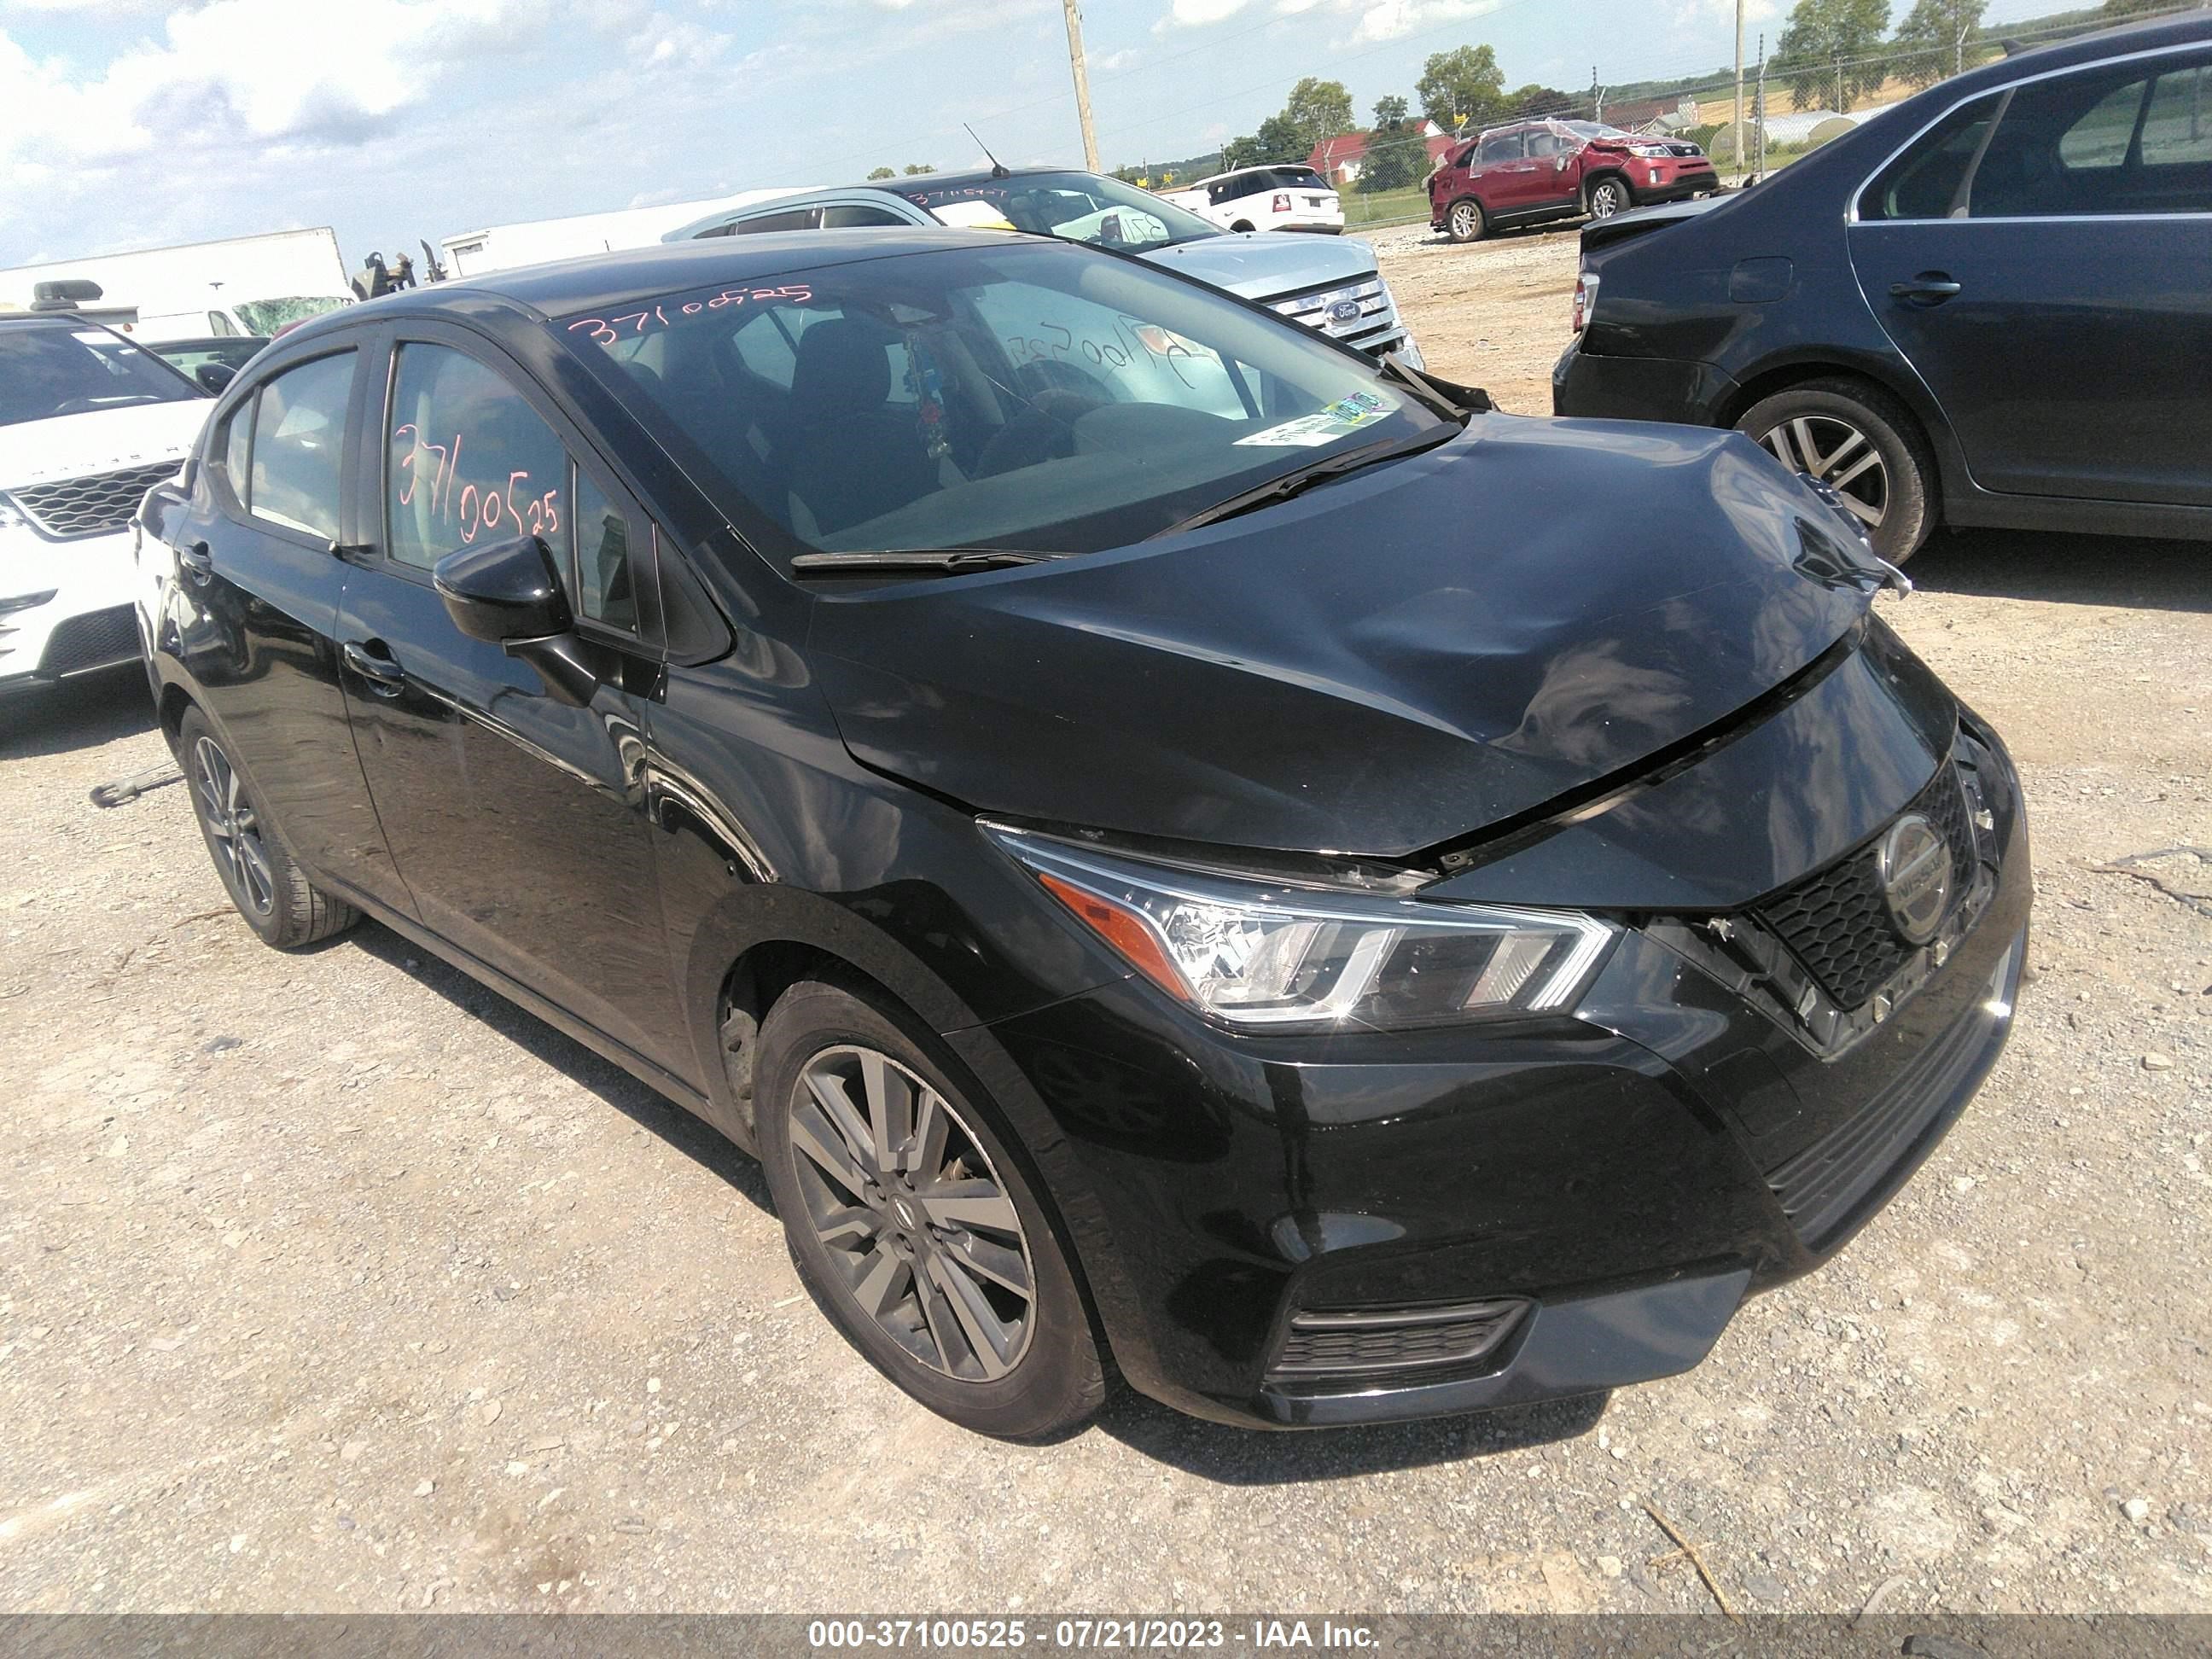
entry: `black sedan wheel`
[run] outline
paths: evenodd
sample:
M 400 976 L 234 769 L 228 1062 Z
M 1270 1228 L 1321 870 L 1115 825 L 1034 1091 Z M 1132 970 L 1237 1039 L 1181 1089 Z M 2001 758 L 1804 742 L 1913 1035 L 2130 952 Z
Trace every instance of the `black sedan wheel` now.
M 1449 210 L 1446 223 L 1448 234 L 1454 242 L 1467 243 L 1480 240 L 1486 231 L 1486 216 L 1480 203 L 1470 198 L 1454 203 Z
M 1603 220 L 1631 209 L 1634 204 L 1631 190 L 1625 181 L 1616 178 L 1607 178 L 1592 185 L 1589 195 L 1589 215 L 1594 218 Z
M 764 1166 L 795 1263 L 815 1302 L 867 1359 L 917 1401 L 965 1427 L 1004 1438 L 1032 1441 L 1057 1437 L 1085 1423 L 1104 1397 L 1103 1364 L 1066 1258 L 1012 1155 L 976 1104 L 898 1024 L 841 987 L 809 981 L 780 999 L 763 1027 L 756 1078 Z
M 1909 414 L 1878 388 L 1854 381 L 1820 380 L 1796 386 L 1763 400 L 1745 413 L 1738 428 L 1766 447 L 1790 471 L 1813 477 L 1833 488 L 1863 525 L 1876 551 L 1893 562 L 1902 562 L 1918 549 L 1933 526 L 1929 498 L 1934 468 Z
M 308 881 L 286 851 L 258 793 L 242 773 L 204 715 L 194 708 L 186 711 L 180 724 L 176 750 L 191 788 L 194 811 L 217 872 L 239 913 L 265 943 L 280 949 L 295 948 L 339 933 L 359 921 L 355 908 L 323 893 Z

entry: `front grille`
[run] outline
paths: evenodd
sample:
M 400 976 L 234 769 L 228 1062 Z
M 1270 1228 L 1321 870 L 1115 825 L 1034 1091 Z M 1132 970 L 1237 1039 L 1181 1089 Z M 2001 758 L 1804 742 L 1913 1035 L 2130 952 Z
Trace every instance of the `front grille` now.
M 1404 334 L 1387 283 L 1378 276 L 1348 284 L 1340 284 L 1267 300 L 1264 303 L 1280 315 L 1366 351 L 1394 349 Z M 1329 313 L 1341 301 L 1357 307 L 1357 315 L 1338 319 Z
M 2008 949 L 1990 976 L 1989 998 L 1973 1004 L 1861 1109 L 1829 1133 L 1767 1172 L 1766 1181 L 1807 1248 L 1820 1251 L 1847 1231 L 1883 1187 L 1892 1184 L 1915 1147 L 1940 1133 L 1965 1106 L 1969 1092 L 1964 1086 L 1976 1066 L 1988 1064 L 1992 1038 L 2008 1016 L 1993 1011 L 2008 1000 L 2014 952 Z
M 137 659 L 141 655 L 139 635 L 132 607 L 128 604 L 71 617 L 58 624 L 51 635 L 38 672 L 41 677 L 54 678 Z
M 1877 866 L 1877 837 L 1822 869 L 1760 902 L 1756 911 L 1839 1008 L 1857 1009 L 1905 963 L 1915 949 L 1897 930 L 1883 893 Z M 1947 758 L 1922 792 L 1903 811 L 1927 816 L 1951 849 L 1953 894 L 1963 896 L 1974 859 L 1974 844 L 1954 765 Z
M 173 460 L 143 465 L 52 483 L 21 487 L 9 492 L 14 503 L 31 520 L 34 529 L 49 539 L 69 540 L 114 532 L 127 526 L 147 490 L 176 475 L 181 461 Z
M 1327 1378 L 1368 1377 L 1386 1373 L 1468 1367 L 1494 1351 L 1516 1326 L 1528 1304 L 1516 1298 L 1470 1304 L 1297 1313 L 1268 1376 L 1271 1380 L 1312 1381 Z

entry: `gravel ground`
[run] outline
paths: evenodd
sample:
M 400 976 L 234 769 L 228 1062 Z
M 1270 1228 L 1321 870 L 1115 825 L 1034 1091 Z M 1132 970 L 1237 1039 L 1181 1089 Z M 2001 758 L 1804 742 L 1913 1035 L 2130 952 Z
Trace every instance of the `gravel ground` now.
M 0 712 L 0 1609 L 1692 1610 L 1710 1601 L 1643 1508 L 1653 1502 L 1694 1540 L 1735 1602 L 1755 1610 L 2212 1610 L 2212 1318 L 2204 1293 L 2212 1067 L 2212 865 L 2180 853 L 2115 870 L 2114 860 L 2212 837 L 2212 586 L 2202 546 L 1978 535 L 1941 539 L 1913 567 L 1923 593 L 1884 607 L 1917 648 L 2006 732 L 2026 773 L 2040 872 L 2036 959 L 2013 1046 L 1973 1108 L 1906 1192 L 1826 1270 L 1752 1304 L 1698 1371 L 1601 1401 L 1378 1431 L 1269 1437 L 1206 1426 L 1125 1396 L 1091 1432 L 1039 1451 L 975 1439 L 919 1411 L 848 1352 L 800 1297 L 755 1166 L 622 1073 L 374 926 L 295 957 L 265 951 L 228 912 L 178 787 L 98 811 L 87 790 L 166 757 L 130 675 Z M 1449 249 L 1413 230 L 1377 239 L 1434 365 L 1528 412 L 1565 334 L 1573 239 L 1540 234 Z

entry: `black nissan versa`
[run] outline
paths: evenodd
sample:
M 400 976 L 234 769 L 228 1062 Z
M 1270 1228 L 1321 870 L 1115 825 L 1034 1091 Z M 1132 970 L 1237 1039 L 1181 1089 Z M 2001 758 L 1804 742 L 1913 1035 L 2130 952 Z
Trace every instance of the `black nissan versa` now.
M 1685 428 L 1529 421 L 1142 262 L 1049 240 L 921 229 L 694 242 L 446 285 L 312 320 L 259 355 L 222 397 L 189 470 L 142 510 L 166 577 L 150 673 L 215 862 L 246 920 L 272 945 L 299 945 L 373 915 L 623 1065 L 760 1156 L 803 1279 L 839 1329 L 902 1389 L 964 1425 L 1033 1439 L 1083 1421 L 1114 1370 L 1158 1399 L 1224 1422 L 1287 1426 L 1414 1417 L 1608 1389 L 1695 1364 L 1747 1295 L 1815 1267 L 1898 1188 L 1965 1107 L 2008 1033 L 2030 904 L 2026 824 L 2003 748 L 1870 611 L 1881 568 L 1841 514 L 1742 436 Z
M 1893 107 L 1747 192 L 1618 217 L 1587 230 L 1577 314 L 1581 336 L 1554 371 L 1555 413 L 1735 426 L 1764 441 L 1786 465 L 1834 484 L 1887 557 L 1902 562 L 1938 524 L 2204 538 L 2212 534 L 2212 16 L 2193 16 L 2112 31 L 1984 65 Z

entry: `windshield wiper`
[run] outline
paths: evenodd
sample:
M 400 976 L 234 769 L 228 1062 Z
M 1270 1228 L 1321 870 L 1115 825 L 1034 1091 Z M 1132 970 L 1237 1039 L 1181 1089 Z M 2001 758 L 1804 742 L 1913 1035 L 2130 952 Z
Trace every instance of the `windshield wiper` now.
M 1045 562 L 1072 556 L 1065 553 L 994 548 L 803 553 L 793 557 L 791 568 L 798 574 L 865 574 L 888 572 L 916 572 L 935 574 L 958 574 Z
M 1377 362 L 1382 372 L 1408 391 L 1432 411 L 1465 425 L 1474 414 L 1495 411 L 1497 405 L 1485 391 L 1438 380 L 1425 371 L 1415 369 L 1393 352 L 1384 354 Z
M 1372 442 L 1313 461 L 1236 495 L 1173 523 L 1148 539 L 1156 539 L 1202 527 L 1294 496 L 1318 484 L 1379 463 L 1437 446 L 1459 434 L 1457 427 L 1449 427 L 1443 432 L 1426 431 L 1407 437 Z

